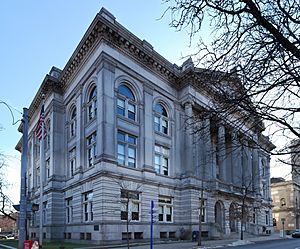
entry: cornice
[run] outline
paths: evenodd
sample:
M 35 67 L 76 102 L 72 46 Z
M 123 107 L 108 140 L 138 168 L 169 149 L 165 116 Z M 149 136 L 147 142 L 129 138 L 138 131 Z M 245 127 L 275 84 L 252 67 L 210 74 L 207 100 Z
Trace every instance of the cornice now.
M 61 84 L 58 80 L 58 79 L 48 74 L 47 74 L 44 79 L 29 108 L 28 115 L 28 122 L 30 122 L 31 116 L 32 118 L 36 110 L 40 107 L 42 99 L 42 95 L 45 94 L 46 98 L 51 94 L 49 93 L 55 92 L 61 94 L 62 94 L 62 88 Z
M 117 22 L 109 12 L 103 8 L 102 8 L 95 18 L 85 34 L 61 73 L 60 80 L 64 88 L 67 87 L 72 77 L 80 67 L 84 61 L 92 51 L 94 47 L 102 41 L 128 55 L 133 58 L 145 67 L 155 72 L 168 81 L 175 84 L 179 71 L 177 66 L 171 63 L 155 51 L 154 51 L 152 46 L 145 40 L 141 40 Z

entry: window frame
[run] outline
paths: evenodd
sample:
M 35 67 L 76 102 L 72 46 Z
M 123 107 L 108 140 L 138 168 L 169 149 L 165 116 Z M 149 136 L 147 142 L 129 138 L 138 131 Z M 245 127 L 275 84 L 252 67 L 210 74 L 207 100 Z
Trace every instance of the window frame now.
M 154 131 L 168 136 L 170 135 L 170 119 L 168 114 L 167 109 L 162 103 L 159 102 L 155 104 L 154 111 Z M 160 108 L 164 111 L 160 112 L 158 110 L 158 106 L 160 106 Z M 165 112 L 165 115 L 162 113 Z
M 68 173 L 69 177 L 75 176 L 74 175 L 74 174 L 76 167 L 76 147 L 74 147 L 70 149 L 69 152 L 69 171 Z
M 173 197 L 169 196 L 163 196 L 159 195 L 158 200 L 158 222 L 163 223 L 173 223 L 174 218 L 173 216 L 174 212 L 173 207 Z M 170 213 L 167 213 L 166 210 L 170 209 Z M 170 220 L 168 220 L 168 215 L 170 215 Z
M 159 174 L 166 176 L 169 176 L 170 172 L 169 170 L 170 168 L 170 148 L 163 146 L 159 144 L 155 144 L 154 149 L 154 164 L 156 173 Z M 167 165 L 164 165 L 164 162 L 167 162 Z M 157 158 L 159 162 L 156 161 Z M 166 171 L 166 173 L 164 172 Z M 165 153 L 166 152 L 168 153 Z M 165 169 L 166 167 L 166 170 Z
M 128 190 L 126 189 L 121 189 L 120 196 L 121 203 L 120 210 L 120 217 L 121 221 L 130 221 L 135 222 L 139 222 L 141 219 L 141 199 L 140 201 L 141 196 L 140 192 Z M 132 207 L 137 207 L 137 211 L 133 211 Z M 125 206 L 125 211 L 124 209 Z
M 97 117 L 97 87 L 95 86 L 93 86 L 90 91 L 88 97 L 88 101 L 86 106 L 87 112 L 87 122 L 91 122 L 93 120 Z
M 125 166 L 131 168 L 136 168 L 137 166 L 137 138 L 136 136 L 123 131 L 118 129 L 117 134 L 117 160 L 119 165 Z M 121 135 L 124 136 L 124 139 L 120 140 Z M 133 152 L 129 151 L 133 151 L 134 156 L 129 155 Z M 124 148 L 123 149 L 122 153 L 120 148 Z M 129 141 L 134 141 L 134 143 L 133 143 Z
M 130 87 L 125 84 L 121 84 L 118 86 L 117 95 L 116 105 L 117 109 L 116 112 L 118 116 L 124 117 L 132 121 L 137 121 L 137 104 L 136 97 L 134 93 Z M 125 87 L 131 93 L 132 97 L 128 95 L 124 94 L 121 93 L 120 89 L 121 87 Z M 119 102 L 121 102 L 125 105 L 123 106 L 119 105 Z M 134 110 L 130 110 L 130 106 L 132 106 Z M 130 116 L 133 115 L 133 118 Z
M 88 168 L 89 168 L 95 165 L 95 159 L 97 155 L 97 133 L 96 131 L 86 137 L 86 142 L 87 150 L 86 148 L 87 156 L 87 164 Z
M 66 209 L 66 222 L 67 224 L 71 224 L 73 220 L 73 199 L 71 196 L 69 199 L 68 197 L 65 201 Z
M 89 191 L 82 194 L 82 206 L 83 222 L 92 222 L 94 220 L 93 209 L 93 191 Z
M 73 107 L 70 114 L 70 118 L 69 133 L 69 137 L 72 138 L 76 136 L 77 126 L 77 108 L 75 107 Z M 76 113 L 75 114 L 75 115 L 72 114 Z

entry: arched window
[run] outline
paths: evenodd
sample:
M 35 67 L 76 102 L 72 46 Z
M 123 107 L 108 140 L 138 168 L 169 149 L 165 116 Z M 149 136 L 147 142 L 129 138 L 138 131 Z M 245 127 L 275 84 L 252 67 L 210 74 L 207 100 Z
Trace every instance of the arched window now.
M 92 120 L 95 116 L 96 118 L 97 112 L 97 90 L 95 86 L 91 91 L 89 95 L 87 107 L 88 113 L 88 121 Z
M 286 202 L 285 198 L 281 198 L 280 200 L 280 204 L 282 208 L 283 207 L 286 206 Z
M 132 120 L 136 120 L 136 100 L 132 91 L 125 85 L 120 85 L 118 88 L 117 107 L 117 114 L 125 117 Z
M 77 115 L 76 111 L 76 107 L 74 107 L 71 112 L 70 119 L 70 137 L 74 137 L 76 134 L 76 115 Z
M 163 133 L 168 135 L 169 133 L 169 122 L 167 112 L 163 105 L 159 103 L 155 105 L 154 123 L 154 127 L 155 131 Z

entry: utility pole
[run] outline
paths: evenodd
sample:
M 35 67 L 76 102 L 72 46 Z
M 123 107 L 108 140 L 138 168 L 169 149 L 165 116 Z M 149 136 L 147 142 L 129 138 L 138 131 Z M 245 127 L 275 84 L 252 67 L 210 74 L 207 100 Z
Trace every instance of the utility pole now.
M 27 227 L 26 220 L 27 205 L 26 188 L 26 179 L 27 163 L 28 131 L 28 110 L 27 108 L 23 108 L 23 117 L 22 121 L 23 125 L 22 146 L 21 165 L 21 179 L 20 198 L 20 202 L 19 223 L 19 236 L 18 249 L 22 249 L 27 236 L 26 231 L 26 225 Z
M 202 221 L 203 205 L 203 201 L 204 203 L 203 196 L 203 187 L 204 189 L 203 179 L 200 181 L 202 181 L 201 188 L 200 200 L 199 215 L 199 231 L 198 242 L 198 246 L 201 246 L 202 242 Z
M 41 113 L 42 119 L 41 128 L 42 134 L 40 142 L 40 194 L 39 213 L 39 221 L 40 219 L 39 226 L 39 244 L 40 248 L 42 248 L 43 238 L 43 194 L 44 174 L 45 161 L 44 148 L 45 133 L 44 110 L 44 93 L 42 96 L 42 109 Z M 40 122 L 41 120 L 41 116 L 39 121 Z

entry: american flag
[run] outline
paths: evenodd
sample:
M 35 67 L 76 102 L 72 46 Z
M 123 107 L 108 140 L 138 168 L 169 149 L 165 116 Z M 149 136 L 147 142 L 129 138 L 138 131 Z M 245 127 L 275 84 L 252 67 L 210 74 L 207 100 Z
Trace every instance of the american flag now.
M 42 108 L 40 114 L 40 115 L 36 129 L 36 135 L 39 140 L 41 140 L 41 138 L 46 136 L 46 130 L 44 125 L 44 129 L 42 129 L 42 128 L 44 124 L 45 117 L 44 108 L 44 104 L 42 104 Z M 43 136 L 42 131 L 43 130 L 44 130 L 44 134 Z

